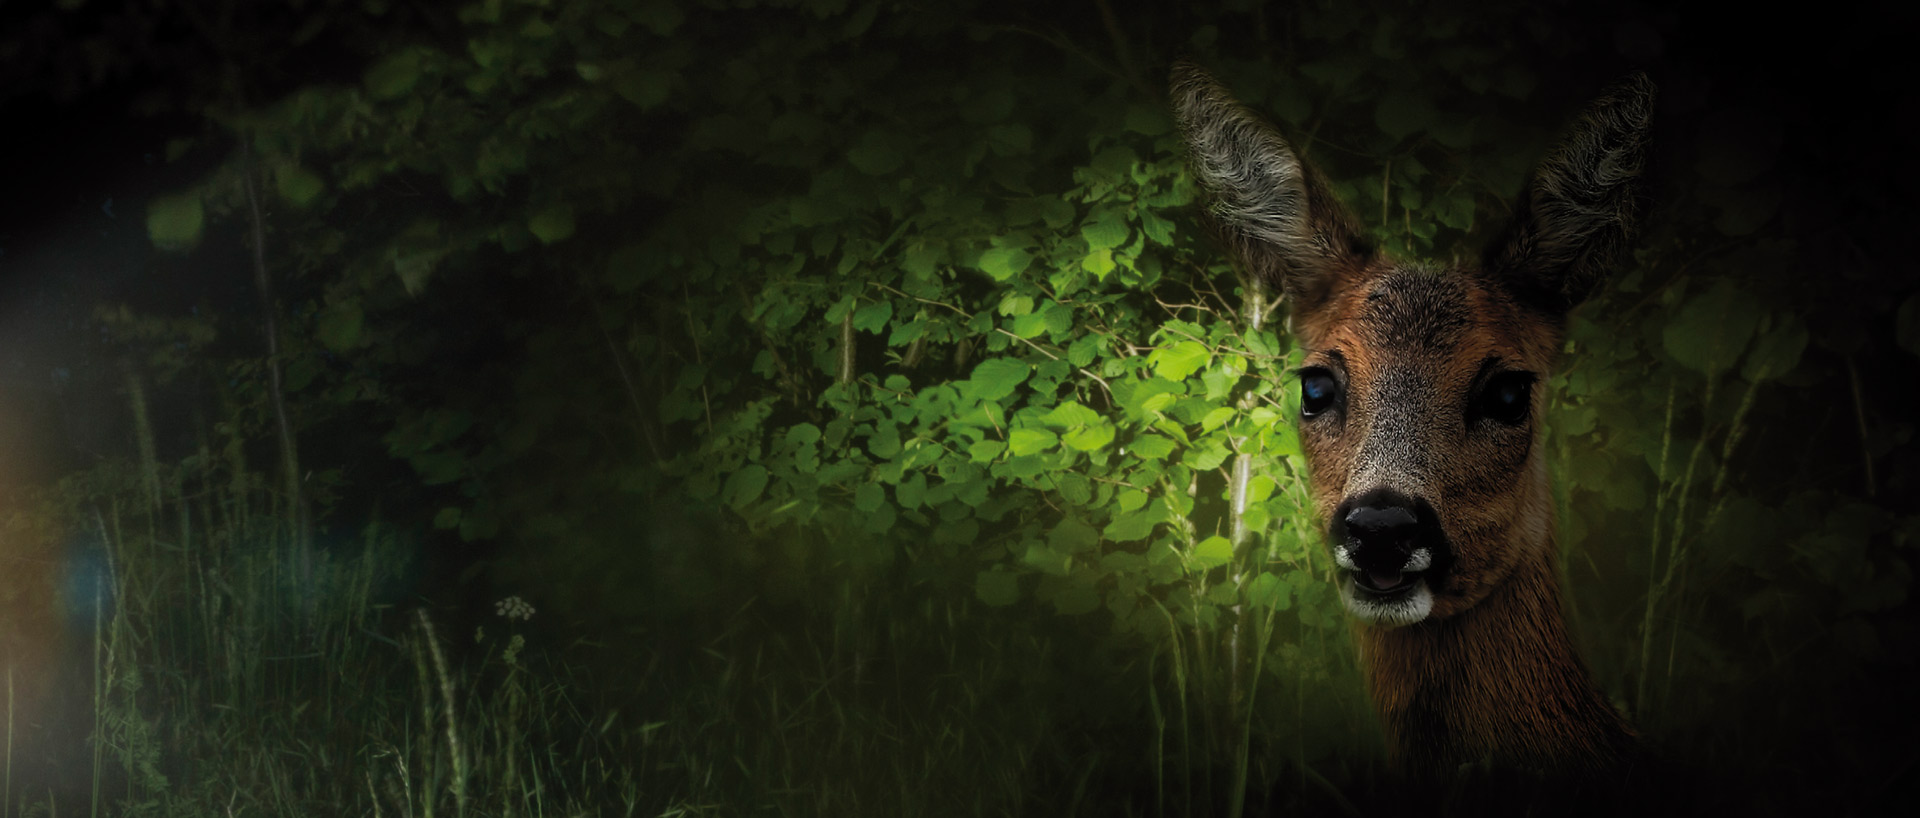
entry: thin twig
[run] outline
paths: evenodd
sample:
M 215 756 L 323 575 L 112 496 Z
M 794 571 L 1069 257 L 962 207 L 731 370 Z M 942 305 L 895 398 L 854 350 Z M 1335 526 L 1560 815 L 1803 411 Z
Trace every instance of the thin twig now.
M 623 359 L 622 353 L 602 322 L 600 329 L 634 413 L 634 421 L 657 461 L 664 462 L 666 459 L 659 443 L 646 419 L 647 414 L 636 385 Z
M 1870 498 L 1874 497 L 1877 483 L 1865 416 L 1861 382 L 1852 356 L 1845 356 L 1845 360 L 1853 399 L 1854 414 L 1860 443 L 1865 482 L 1865 494 Z
M 1143 79 L 1133 58 L 1131 49 L 1117 17 L 1107 0 L 1096 0 L 1107 33 L 1113 44 L 1116 58 L 1126 78 L 1143 96 L 1153 98 L 1159 95 Z

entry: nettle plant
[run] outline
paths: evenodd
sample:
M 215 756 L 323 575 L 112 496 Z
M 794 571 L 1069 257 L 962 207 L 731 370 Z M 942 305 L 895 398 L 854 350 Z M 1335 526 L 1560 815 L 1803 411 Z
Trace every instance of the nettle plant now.
M 997 215 L 1007 228 L 987 239 L 951 191 L 928 191 L 914 225 L 868 264 L 842 271 L 826 285 L 840 290 L 823 317 L 841 332 L 816 348 L 817 363 L 837 374 L 809 416 L 762 437 L 762 424 L 776 424 L 777 398 L 718 427 L 698 452 L 676 462 L 697 493 L 713 494 L 755 527 L 809 526 L 851 555 L 945 566 L 966 562 L 977 599 L 1000 607 L 1030 596 L 1069 616 L 1105 609 L 1122 629 L 1161 633 L 1171 625 L 1211 627 L 1244 603 L 1284 609 L 1308 580 L 1309 556 L 1284 520 L 1300 518 L 1307 501 L 1292 460 L 1300 454 L 1291 399 L 1283 397 L 1290 348 L 1264 324 L 1273 305 L 1259 296 L 1243 300 L 1226 268 L 1176 238 L 1175 220 L 1188 218 L 1194 196 L 1163 113 L 1143 105 L 1129 115 L 1137 131 L 1104 141 L 1062 194 L 1012 200 Z M 785 286 L 769 285 L 752 312 L 760 320 L 785 325 L 797 309 Z M 700 413 L 696 391 L 676 393 L 689 415 Z M 760 364 L 777 379 L 781 364 L 763 354 Z M 1286 558 L 1251 553 L 1258 542 Z M 823 286 L 796 278 L 791 287 Z

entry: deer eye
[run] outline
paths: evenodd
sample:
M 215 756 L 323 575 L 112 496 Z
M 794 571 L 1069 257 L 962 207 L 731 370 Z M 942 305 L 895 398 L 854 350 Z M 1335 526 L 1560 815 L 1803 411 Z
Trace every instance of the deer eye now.
M 1329 370 L 1314 368 L 1301 372 L 1301 411 L 1303 417 L 1310 418 L 1321 414 L 1333 406 L 1337 401 L 1340 389 L 1337 381 Z
M 1518 425 L 1525 421 L 1529 415 L 1531 390 L 1535 377 L 1531 372 L 1506 372 L 1493 376 L 1483 388 L 1477 403 L 1478 415 L 1508 425 Z

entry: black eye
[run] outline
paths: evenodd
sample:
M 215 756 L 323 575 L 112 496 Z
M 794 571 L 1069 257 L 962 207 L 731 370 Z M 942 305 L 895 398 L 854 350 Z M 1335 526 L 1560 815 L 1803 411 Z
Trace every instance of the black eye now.
M 1310 418 L 1319 415 L 1334 405 L 1339 395 L 1339 385 L 1330 371 L 1316 368 L 1303 371 L 1301 375 L 1301 406 L 1302 416 Z
M 1478 412 L 1481 416 L 1508 425 L 1518 425 L 1524 422 L 1529 415 L 1531 390 L 1535 377 L 1532 373 L 1520 372 L 1506 372 L 1493 376 L 1483 389 L 1478 402 Z

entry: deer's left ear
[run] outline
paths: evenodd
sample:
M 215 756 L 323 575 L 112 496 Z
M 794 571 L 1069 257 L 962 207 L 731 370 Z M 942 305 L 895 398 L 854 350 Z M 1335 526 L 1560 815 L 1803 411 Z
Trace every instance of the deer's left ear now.
M 1507 282 L 1519 296 L 1551 312 L 1564 313 L 1594 293 L 1635 232 L 1655 89 L 1645 74 L 1634 73 L 1590 105 L 1534 173 L 1507 234 L 1489 248 L 1483 266 Z
M 1183 61 L 1172 66 L 1172 103 L 1197 180 L 1212 195 L 1211 215 L 1223 238 L 1256 276 L 1279 286 L 1292 301 L 1295 316 L 1318 309 L 1331 293 L 1365 266 L 1373 252 L 1353 218 L 1333 196 L 1322 178 L 1308 166 L 1272 126 L 1234 99 L 1216 79 L 1198 65 Z

